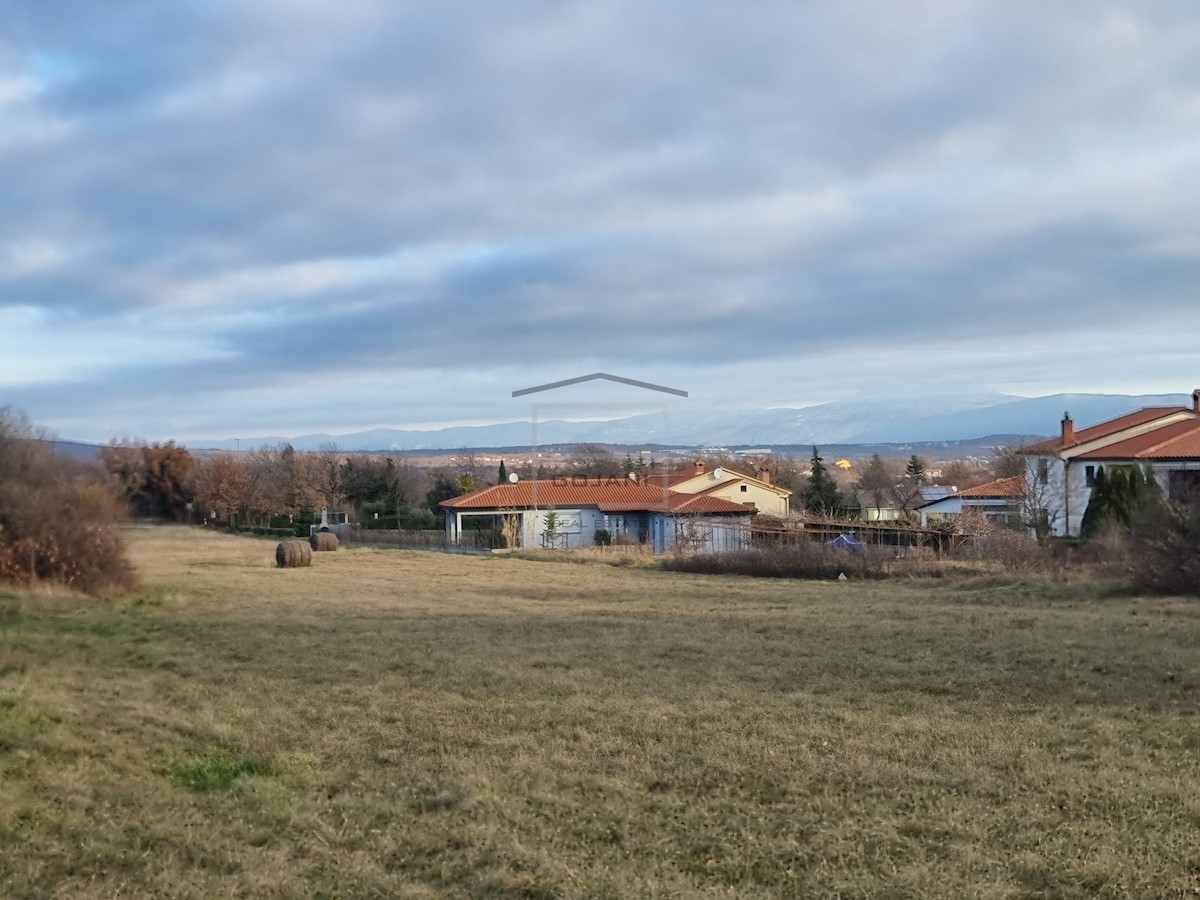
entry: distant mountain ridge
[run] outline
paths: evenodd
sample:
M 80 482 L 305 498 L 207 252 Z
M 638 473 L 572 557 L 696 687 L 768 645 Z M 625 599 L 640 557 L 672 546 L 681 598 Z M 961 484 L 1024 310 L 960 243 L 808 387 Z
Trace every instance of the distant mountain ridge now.
M 994 392 L 962 397 L 867 399 L 839 401 L 798 409 L 711 409 L 685 405 L 671 411 L 665 421 L 661 415 L 651 414 L 606 421 L 545 421 L 538 424 L 536 444 L 596 443 L 634 445 L 640 443 L 679 446 L 831 445 L 928 442 L 969 440 L 993 434 L 1049 435 L 1057 432 L 1063 412 L 1070 412 L 1078 428 L 1146 406 L 1188 406 L 1191 397 L 1184 394 L 1148 395 L 1065 394 L 1023 399 Z M 190 448 L 228 450 L 289 442 L 298 450 L 314 450 L 329 442 L 346 451 L 387 451 L 529 446 L 533 441 L 530 423 L 520 421 L 488 425 L 451 427 L 426 431 L 381 428 L 346 434 L 310 434 L 291 437 L 271 436 L 185 442 Z

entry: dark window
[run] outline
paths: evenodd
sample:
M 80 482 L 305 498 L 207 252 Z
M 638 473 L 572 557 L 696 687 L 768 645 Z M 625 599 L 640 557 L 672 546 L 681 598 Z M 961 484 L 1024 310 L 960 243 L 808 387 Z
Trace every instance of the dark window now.
M 744 484 L 740 486 L 740 491 L 743 492 L 747 492 L 748 490 L 748 486 Z
M 1043 458 L 1038 460 L 1037 475 L 1037 479 L 1039 483 L 1044 485 L 1048 483 L 1049 473 L 1049 461 Z
M 1087 465 L 1085 468 L 1085 475 L 1086 485 L 1090 487 L 1094 485 L 1096 474 L 1096 467 L 1093 465 Z

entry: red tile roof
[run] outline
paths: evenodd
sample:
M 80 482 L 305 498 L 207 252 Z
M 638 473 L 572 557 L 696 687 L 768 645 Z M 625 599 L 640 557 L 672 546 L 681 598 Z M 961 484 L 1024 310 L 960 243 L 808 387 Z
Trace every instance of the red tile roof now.
M 1061 436 L 1044 441 L 1025 448 L 1025 453 L 1053 453 L 1114 434 L 1126 429 L 1150 423 L 1158 419 L 1182 412 L 1193 412 L 1190 408 L 1178 407 L 1148 407 L 1075 431 L 1073 441 L 1063 442 Z
M 1119 460 L 1132 459 L 1165 459 L 1200 458 L 1200 419 L 1193 418 L 1179 422 L 1168 424 L 1141 435 L 1129 438 L 1079 455 L 1076 459 Z
M 715 470 L 711 469 L 697 473 L 691 468 L 665 474 L 652 474 L 644 477 L 644 482 L 660 486 L 665 480 L 668 488 L 710 474 Z M 756 476 L 748 474 L 723 466 L 721 467 L 732 479 L 714 483 L 713 487 L 721 486 L 740 479 L 753 482 L 776 492 L 790 496 L 793 492 L 789 489 L 776 484 L 764 481 Z
M 719 498 L 675 492 L 653 483 L 654 479 L 639 481 L 622 478 L 584 478 L 576 477 L 522 481 L 494 486 L 443 501 L 440 506 L 449 509 L 469 510 L 544 507 L 596 506 L 603 512 L 669 511 L 684 514 L 752 514 L 754 509 Z
M 1022 475 L 998 479 L 981 485 L 961 490 L 953 496 L 982 499 L 997 499 L 1019 497 L 1025 493 L 1025 480 Z

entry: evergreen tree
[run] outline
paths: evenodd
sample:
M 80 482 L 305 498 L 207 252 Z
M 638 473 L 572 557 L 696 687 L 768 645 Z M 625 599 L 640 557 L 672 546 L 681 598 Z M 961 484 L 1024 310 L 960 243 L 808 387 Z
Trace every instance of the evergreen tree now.
M 811 471 L 803 493 L 804 507 L 806 511 L 829 514 L 842 507 L 842 499 L 836 482 L 829 473 L 815 444 L 812 449 Z
M 502 485 L 508 483 L 508 475 L 504 460 L 502 459 L 499 465 L 497 480 L 497 484 Z
M 908 462 L 905 472 L 905 477 L 913 486 L 918 487 L 924 484 L 927 480 L 926 467 L 924 461 L 914 454 Z
M 457 480 L 443 473 L 436 476 L 434 483 L 426 495 L 426 506 L 436 515 L 441 515 L 440 502 L 460 495 L 466 492 L 459 484 Z
M 1132 500 L 1130 488 L 1129 474 L 1124 467 L 1117 467 L 1109 478 L 1109 498 L 1106 511 L 1108 520 L 1124 527 L 1128 527 L 1132 510 Z
M 1134 466 L 1116 468 L 1109 476 L 1101 466 L 1095 474 L 1089 502 L 1082 521 L 1080 533 L 1084 539 L 1095 536 L 1107 523 L 1128 530 L 1141 510 L 1162 501 L 1162 491 L 1152 473 Z
M 1082 520 L 1080 530 L 1080 536 L 1085 539 L 1092 537 L 1100 530 L 1101 523 L 1108 520 L 1109 490 L 1105 471 L 1102 466 L 1097 469 L 1094 477 L 1089 502 Z

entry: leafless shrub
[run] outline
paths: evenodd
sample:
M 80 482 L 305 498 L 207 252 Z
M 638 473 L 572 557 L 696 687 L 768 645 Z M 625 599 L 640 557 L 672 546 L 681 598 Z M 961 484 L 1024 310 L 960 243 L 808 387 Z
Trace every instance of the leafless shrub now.
M 1138 590 L 1155 593 L 1190 596 L 1200 596 L 1200 506 L 1163 503 L 1146 505 L 1136 513 L 1132 524 L 1130 543 L 1130 568 L 1133 586 Z
M 854 549 L 833 548 L 821 543 L 807 542 L 783 546 L 767 546 L 755 549 L 722 553 L 672 557 L 663 559 L 663 567 L 669 570 L 705 574 L 720 574 L 783 578 L 834 579 L 843 573 L 849 578 L 881 579 L 891 574 L 890 565 L 895 556 L 891 549 L 863 545 Z
M 0 580 L 22 582 L 51 581 L 90 593 L 132 588 L 136 582 L 115 525 L 120 517 L 120 506 L 97 481 L 98 473 L 60 459 L 46 443 L 33 439 L 41 437 L 24 417 L 10 410 L 0 410 Z
M 1007 573 L 1024 575 L 1048 573 L 1055 568 L 1055 562 L 1048 548 L 1027 534 L 1006 528 L 995 528 L 989 532 L 977 535 L 959 551 L 958 556 L 975 562 L 990 563 Z

